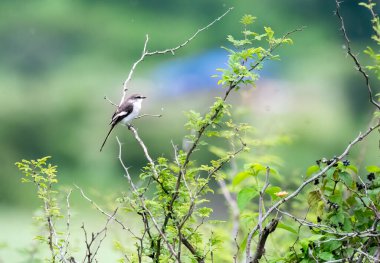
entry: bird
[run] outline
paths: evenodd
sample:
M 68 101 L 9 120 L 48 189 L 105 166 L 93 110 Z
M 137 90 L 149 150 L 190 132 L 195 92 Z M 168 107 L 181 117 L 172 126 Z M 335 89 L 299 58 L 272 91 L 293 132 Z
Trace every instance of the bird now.
M 100 149 L 100 153 L 101 152 L 110 134 L 115 126 L 119 123 L 120 123 L 129 127 L 132 120 L 137 117 L 141 109 L 141 106 L 142 102 L 146 97 L 139 94 L 133 94 L 121 103 L 116 110 L 112 116 L 112 119 L 110 123 L 111 127 L 107 134 L 105 139 Z

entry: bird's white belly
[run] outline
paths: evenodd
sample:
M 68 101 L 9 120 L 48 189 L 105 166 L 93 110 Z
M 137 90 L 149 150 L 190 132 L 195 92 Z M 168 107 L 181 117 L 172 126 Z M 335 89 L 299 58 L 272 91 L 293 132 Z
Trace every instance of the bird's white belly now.
M 133 111 L 127 116 L 120 121 L 121 124 L 128 126 L 132 120 L 138 116 L 141 108 L 141 103 L 135 103 L 134 108 L 133 106 Z

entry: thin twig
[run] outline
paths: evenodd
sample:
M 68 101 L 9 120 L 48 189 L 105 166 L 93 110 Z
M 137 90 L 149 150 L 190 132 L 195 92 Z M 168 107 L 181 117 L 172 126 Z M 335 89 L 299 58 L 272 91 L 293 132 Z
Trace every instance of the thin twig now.
M 142 140 L 139 136 L 139 135 L 136 129 L 132 126 L 129 127 L 129 128 L 132 132 L 136 140 L 140 145 L 143 150 L 144 154 L 146 158 L 149 162 L 154 175 L 154 179 L 157 180 L 158 180 L 159 175 L 158 174 L 155 164 L 153 160 L 149 154 L 148 150 L 146 146 Z
M 106 100 L 112 105 L 116 107 L 118 107 L 118 105 L 113 102 L 106 96 L 104 96 L 105 101 Z
M 133 119 L 137 119 L 145 117 L 158 117 L 159 118 L 163 116 L 162 114 L 156 114 L 158 115 L 152 114 L 145 114 L 138 116 Z
M 94 206 L 100 213 L 104 215 L 108 218 L 113 218 L 113 220 L 119 224 L 122 228 L 124 230 L 128 231 L 134 238 L 138 238 L 132 231 L 131 229 L 125 226 L 123 222 L 115 217 L 117 216 L 115 215 L 113 215 L 106 212 L 98 205 L 84 193 L 83 189 L 78 186 L 74 184 L 74 185 L 80 192 L 83 198 L 84 198 Z
M 356 66 L 357 71 L 358 70 L 365 80 L 366 85 L 368 92 L 369 97 L 369 101 L 378 109 L 380 109 L 380 104 L 375 101 L 370 83 L 369 77 L 367 73 L 365 72 L 358 59 L 357 56 L 352 53 L 352 51 L 349 37 L 348 36 L 345 26 L 344 20 L 340 13 L 340 2 L 339 0 L 335 0 L 336 5 L 336 9 L 335 13 L 338 18 L 340 21 L 341 27 L 340 29 L 343 34 L 345 40 L 345 44 L 347 49 L 347 54 L 351 57 L 354 62 Z
M 168 240 L 165 234 L 161 229 L 157 221 L 150 210 L 147 207 L 144 198 L 139 193 L 138 195 L 137 189 L 133 186 L 133 190 L 137 195 L 140 201 L 140 205 L 149 216 L 154 226 L 158 232 L 160 236 L 164 241 L 169 250 L 169 251 L 175 258 L 178 261 L 177 255 L 173 247 L 169 241 Z M 135 129 L 131 126 L 130 128 L 135 135 L 136 140 L 139 142 L 142 147 L 143 147 L 146 158 L 148 159 L 152 166 L 152 169 L 158 178 L 157 171 L 155 170 L 155 166 L 152 160 L 147 151 L 147 149 L 145 145 L 138 135 L 136 129 Z M 118 139 L 119 149 L 119 159 L 127 175 L 127 178 L 131 178 L 129 174 L 128 170 L 125 165 L 121 158 L 121 154 L 120 156 L 122 146 L 119 140 Z
M 68 252 L 69 245 L 70 233 L 70 223 L 71 217 L 70 202 L 70 198 L 72 191 L 72 189 L 70 189 L 66 197 L 66 208 L 67 212 L 66 217 L 67 217 L 66 224 L 66 231 L 65 246 L 65 256 Z
M 148 52 L 147 50 L 147 46 L 149 41 L 149 36 L 147 33 L 145 40 L 142 53 L 140 58 L 133 64 L 131 69 L 126 80 L 124 81 L 123 86 L 123 93 L 122 98 L 120 104 L 123 102 L 126 96 L 126 93 L 128 89 L 127 87 L 138 64 L 144 60 L 146 56 L 161 55 L 169 53 L 170 53 L 174 55 L 176 51 L 185 46 L 197 36 L 201 32 L 206 30 L 216 23 L 216 22 L 220 20 L 230 12 L 233 8 L 232 7 L 227 10 L 227 11 L 207 25 L 202 28 L 198 29 L 192 36 L 182 43 L 175 47 L 159 51 Z

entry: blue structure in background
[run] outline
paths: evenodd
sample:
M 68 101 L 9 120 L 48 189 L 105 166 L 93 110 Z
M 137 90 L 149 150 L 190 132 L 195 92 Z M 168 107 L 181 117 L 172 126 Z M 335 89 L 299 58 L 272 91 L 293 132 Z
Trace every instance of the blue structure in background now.
M 155 90 L 168 91 L 163 93 L 166 96 L 170 95 L 175 96 L 179 96 L 191 92 L 208 90 L 217 88 L 218 79 L 210 76 L 222 74 L 215 69 L 220 68 L 227 68 L 228 52 L 222 49 L 214 49 L 191 57 L 174 59 L 160 64 L 159 68 L 152 73 L 152 79 L 157 89 Z M 270 63 L 263 67 L 267 70 L 260 71 L 260 77 L 269 77 L 267 73 L 276 71 L 275 64 L 277 63 Z

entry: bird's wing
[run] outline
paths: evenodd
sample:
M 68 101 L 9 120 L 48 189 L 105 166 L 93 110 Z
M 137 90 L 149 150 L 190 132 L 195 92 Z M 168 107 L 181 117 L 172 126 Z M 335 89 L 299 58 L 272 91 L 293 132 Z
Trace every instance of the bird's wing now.
M 133 110 L 133 104 L 129 103 L 124 103 L 120 105 L 120 106 L 115 112 L 112 117 L 111 123 L 109 124 L 115 125 L 119 122 L 124 118 L 130 114 Z

